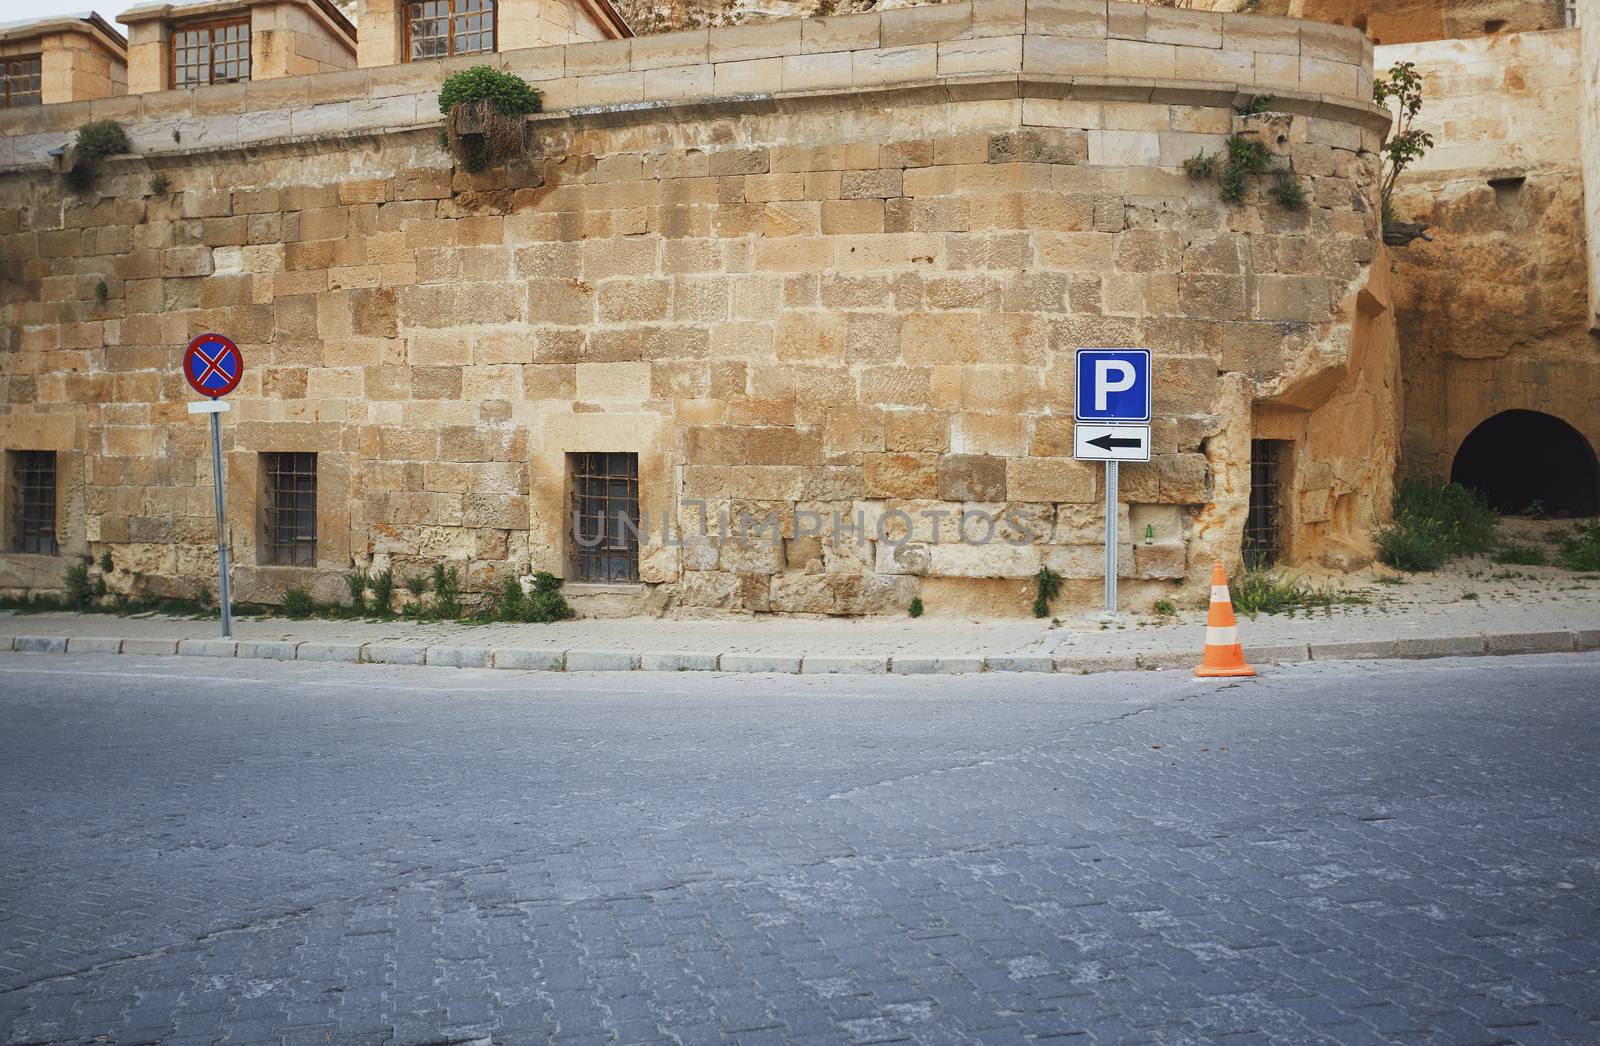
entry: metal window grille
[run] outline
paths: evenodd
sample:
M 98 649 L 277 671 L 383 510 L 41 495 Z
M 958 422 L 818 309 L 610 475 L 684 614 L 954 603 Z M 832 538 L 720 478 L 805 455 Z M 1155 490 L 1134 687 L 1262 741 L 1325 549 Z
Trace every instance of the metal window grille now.
M 494 51 L 496 46 L 496 0 L 423 0 L 406 4 L 407 48 L 408 58 L 412 61 Z
M 638 580 L 639 487 L 637 455 L 632 453 L 591 453 L 569 454 L 572 488 L 572 553 L 577 580 L 603 582 L 632 582 Z
M 314 566 L 316 559 L 316 527 L 317 457 L 316 453 L 276 452 L 262 455 L 266 479 L 263 560 L 267 565 Z
M 57 477 L 55 451 L 19 451 L 12 454 L 12 474 L 14 515 L 13 548 L 17 552 L 50 555 L 59 555 L 56 528 Z
M 36 55 L 9 59 L 0 63 L 0 94 L 3 98 L 4 107 L 22 107 L 42 104 L 42 90 L 41 57 Z
M 172 35 L 172 50 L 173 87 L 177 88 L 250 81 L 250 29 L 248 21 L 231 22 L 176 28 Z
M 1251 440 L 1251 483 L 1248 513 L 1244 533 L 1243 556 L 1246 566 L 1250 568 L 1275 565 L 1283 552 L 1282 484 L 1284 465 L 1288 455 L 1289 440 Z

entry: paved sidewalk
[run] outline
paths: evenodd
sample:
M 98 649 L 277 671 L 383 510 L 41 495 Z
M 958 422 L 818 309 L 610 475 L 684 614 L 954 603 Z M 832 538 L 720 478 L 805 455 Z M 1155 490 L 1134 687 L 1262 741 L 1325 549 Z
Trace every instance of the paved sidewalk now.
M 1205 612 L 1195 609 L 1161 621 L 1132 614 L 1124 624 L 1105 627 L 1076 618 L 971 621 L 954 618 L 785 619 L 761 618 L 583 620 L 546 625 L 239 619 L 233 641 L 221 641 L 216 621 L 78 614 L 0 614 L 0 650 L 153 655 L 165 654 L 579 671 L 609 670 L 903 673 L 999 671 L 1086 672 L 1190 667 L 1199 659 Z M 1296 616 L 1241 617 L 1240 629 L 1248 657 L 1258 663 L 1348 658 L 1424 657 L 1557 652 L 1600 648 L 1600 579 L 1548 569 L 1492 572 L 1469 563 L 1454 571 L 1389 586 L 1357 578 L 1350 586 L 1372 602 Z

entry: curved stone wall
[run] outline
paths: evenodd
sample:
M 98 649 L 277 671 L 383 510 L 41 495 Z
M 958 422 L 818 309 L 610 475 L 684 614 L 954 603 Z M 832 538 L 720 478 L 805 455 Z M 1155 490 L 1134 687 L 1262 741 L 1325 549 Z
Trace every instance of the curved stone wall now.
M 1249 442 L 1258 431 L 1297 441 L 1285 484 L 1289 555 L 1347 566 L 1361 559 L 1393 465 L 1393 378 L 1385 283 L 1374 280 L 1374 176 L 1384 117 L 1360 98 L 1371 64 L 1359 34 L 1334 27 L 1115 4 L 982 2 L 510 53 L 500 62 L 525 74 L 559 59 L 531 161 L 477 177 L 451 171 L 415 81 L 441 69 L 410 67 L 244 85 L 233 114 L 203 115 L 224 100 L 196 93 L 135 98 L 141 156 L 112 160 L 97 201 L 71 200 L 33 159 L 83 112 L 11 116 L 13 172 L 0 177 L 6 328 L 4 446 L 61 453 L 64 549 L 114 555 L 114 585 L 193 591 L 214 569 L 205 427 L 187 415 L 176 360 L 189 335 L 214 328 L 234 336 L 250 363 L 229 421 L 228 473 L 239 599 L 270 601 L 292 583 L 335 597 L 352 562 L 412 574 L 441 559 L 461 563 L 475 589 L 528 566 L 565 573 L 571 555 L 568 454 L 637 452 L 648 524 L 639 586 L 587 594 L 590 608 L 853 613 L 899 610 L 920 593 L 933 611 L 1024 612 L 1041 565 L 1070 579 L 1064 606 L 1092 601 L 1101 575 L 1099 470 L 1071 459 L 1072 350 L 1086 346 L 1147 345 L 1156 354 L 1155 460 L 1123 469 L 1123 570 L 1133 604 L 1206 584 L 1213 555 L 1236 562 L 1249 490 Z M 256 566 L 261 451 L 319 453 L 319 544 L 316 570 Z M 1183 174 L 1181 161 L 1238 133 L 1259 137 L 1307 192 L 1304 210 L 1277 205 L 1258 183 L 1237 207 Z M 10 555 L 0 585 L 54 584 L 58 563 Z M 1005 517 L 985 542 L 955 526 L 963 510 Z M 692 531 L 705 511 L 713 534 L 663 543 L 662 520 Z M 1243 118 L 1233 109 L 1270 88 L 1270 112 Z M 743 532 L 740 517 L 777 520 L 777 535 Z

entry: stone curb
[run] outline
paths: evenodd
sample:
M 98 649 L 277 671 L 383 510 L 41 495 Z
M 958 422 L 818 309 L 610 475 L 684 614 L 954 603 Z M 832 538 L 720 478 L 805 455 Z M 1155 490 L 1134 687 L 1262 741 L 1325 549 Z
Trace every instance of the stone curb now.
M 0 652 L 199 656 L 302 661 L 469 667 L 558 672 L 631 671 L 715 671 L 735 673 L 910 675 L 1027 672 L 1083 675 L 1114 671 L 1187 669 L 1198 661 L 1198 652 L 1057 656 L 1009 654 L 989 656 L 907 657 L 723 654 L 681 651 L 560 650 L 379 642 L 320 643 L 294 640 L 157 639 L 104 637 L 0 636 Z M 1361 659 L 1425 659 L 1466 656 L 1501 656 L 1600 650 L 1600 629 L 1571 630 L 1344 642 L 1263 644 L 1244 648 L 1247 662 L 1275 663 Z

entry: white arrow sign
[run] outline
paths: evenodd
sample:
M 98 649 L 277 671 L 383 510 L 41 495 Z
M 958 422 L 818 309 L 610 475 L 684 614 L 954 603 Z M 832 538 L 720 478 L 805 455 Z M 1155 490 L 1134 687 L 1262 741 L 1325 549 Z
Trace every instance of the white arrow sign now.
M 1146 462 L 1150 460 L 1150 426 L 1134 424 L 1102 424 L 1080 423 L 1075 426 L 1075 458 L 1082 460 L 1107 461 L 1131 461 Z

